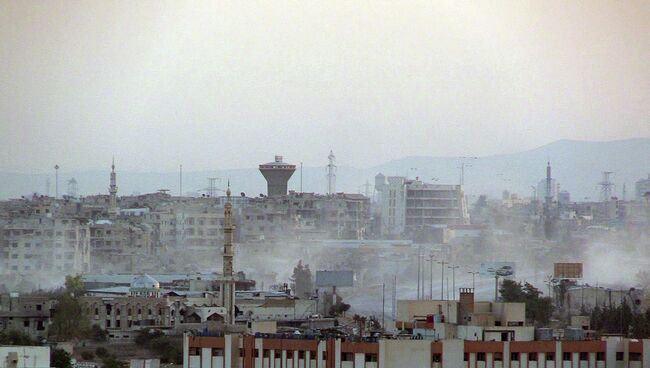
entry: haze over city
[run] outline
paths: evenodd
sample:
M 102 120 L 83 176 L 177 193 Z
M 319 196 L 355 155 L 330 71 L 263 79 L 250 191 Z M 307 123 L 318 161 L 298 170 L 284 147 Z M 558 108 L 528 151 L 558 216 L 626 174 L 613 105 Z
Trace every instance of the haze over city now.
M 650 368 L 650 1 L 330 1 L 324 2 L 192 1 L 0 1 L 0 368 L 559 368 Z
M 135 2 L 126 7 L 119 2 L 29 1 L 0 1 L 0 170 L 28 173 L 49 171 L 55 162 L 69 170 L 90 170 L 117 156 L 122 170 L 175 171 L 181 162 L 188 171 L 253 167 L 263 158 L 282 153 L 314 167 L 331 148 L 350 166 L 364 168 L 407 156 L 478 156 L 523 151 L 562 139 L 601 141 L 650 136 L 650 67 L 648 1 L 613 2 L 515 1 L 487 2 L 410 2 L 398 4 L 362 1 L 297 4 L 288 2 Z

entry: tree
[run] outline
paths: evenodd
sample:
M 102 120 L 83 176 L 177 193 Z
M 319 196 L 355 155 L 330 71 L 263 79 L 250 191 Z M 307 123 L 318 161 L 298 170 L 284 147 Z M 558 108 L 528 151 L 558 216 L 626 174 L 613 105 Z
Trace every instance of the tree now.
M 88 333 L 90 323 L 88 318 L 83 309 L 79 300 L 74 297 L 70 294 L 64 293 L 59 299 L 55 309 L 50 330 L 50 333 L 60 339 L 67 340 L 75 338 L 80 338 Z
M 292 289 L 294 290 L 294 294 L 300 298 L 309 298 L 312 294 L 314 286 L 311 272 L 308 265 L 303 265 L 300 259 L 296 267 L 294 267 L 293 274 L 291 279 L 292 285 Z
M 28 335 L 20 331 L 14 330 L 7 331 L 0 331 L 0 345 L 11 345 L 32 346 L 36 346 L 41 344 L 38 341 L 34 340 Z
M 542 297 L 542 292 L 531 284 L 529 283 L 521 284 L 521 283 L 506 279 L 502 283 L 500 290 L 501 298 L 503 302 L 523 302 L 526 306 L 526 318 L 530 319 L 539 324 L 544 325 L 548 323 L 553 311 L 553 307 L 551 299 L 547 297 Z
M 51 366 L 57 368 L 72 368 L 71 355 L 62 349 L 53 349 L 50 356 Z
M 65 287 L 66 293 L 71 294 L 76 297 L 82 296 L 85 292 L 85 287 L 83 282 L 82 275 L 79 274 L 74 276 L 68 274 L 65 278 Z

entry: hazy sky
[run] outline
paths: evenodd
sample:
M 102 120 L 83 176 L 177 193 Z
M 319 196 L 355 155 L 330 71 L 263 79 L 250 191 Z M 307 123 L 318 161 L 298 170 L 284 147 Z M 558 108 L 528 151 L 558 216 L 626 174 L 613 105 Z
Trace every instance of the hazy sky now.
M 57 162 L 68 170 L 105 167 L 114 153 L 122 170 L 175 170 L 180 162 L 188 170 L 248 167 L 271 160 L 274 154 L 283 153 L 289 162 L 324 166 L 329 149 L 335 150 L 340 164 L 367 166 L 408 155 L 479 155 L 519 151 L 560 139 L 607 140 L 650 135 L 650 1 L 547 1 L 466 2 L 264 1 L 0 1 L 0 170 L 47 171 Z

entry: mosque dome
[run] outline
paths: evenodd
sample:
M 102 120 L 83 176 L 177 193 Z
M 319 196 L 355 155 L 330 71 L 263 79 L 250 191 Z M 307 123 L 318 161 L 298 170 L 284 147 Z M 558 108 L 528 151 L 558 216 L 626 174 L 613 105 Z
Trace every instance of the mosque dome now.
M 131 283 L 130 287 L 133 289 L 159 289 L 160 285 L 158 281 L 147 274 L 143 274 L 134 278 Z

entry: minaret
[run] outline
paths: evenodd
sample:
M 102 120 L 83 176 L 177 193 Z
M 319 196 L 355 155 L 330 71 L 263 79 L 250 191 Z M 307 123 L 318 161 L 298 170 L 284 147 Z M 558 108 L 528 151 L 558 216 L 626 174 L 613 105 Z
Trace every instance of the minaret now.
M 222 294 L 223 305 L 226 309 L 227 317 L 224 322 L 227 324 L 234 324 L 235 320 L 235 308 L 234 304 L 235 300 L 235 279 L 233 269 L 233 259 L 234 255 L 233 248 L 233 238 L 234 226 L 232 222 L 232 210 L 230 184 L 228 180 L 228 187 L 226 193 L 227 198 L 224 207 L 224 224 L 223 228 L 224 236 L 223 265 L 223 283 Z
M 116 177 L 115 168 L 114 157 L 113 157 L 111 169 L 110 180 L 109 192 L 110 198 L 110 203 L 109 214 L 114 215 L 118 214 L 117 201 L 117 192 Z
M 336 159 L 334 155 L 332 150 L 331 150 L 329 155 L 328 156 L 328 161 L 329 161 L 327 166 L 328 174 L 327 172 L 328 184 L 327 193 L 328 195 L 332 195 L 335 193 L 336 189 L 335 190 L 336 182 L 336 168 L 335 161 Z

